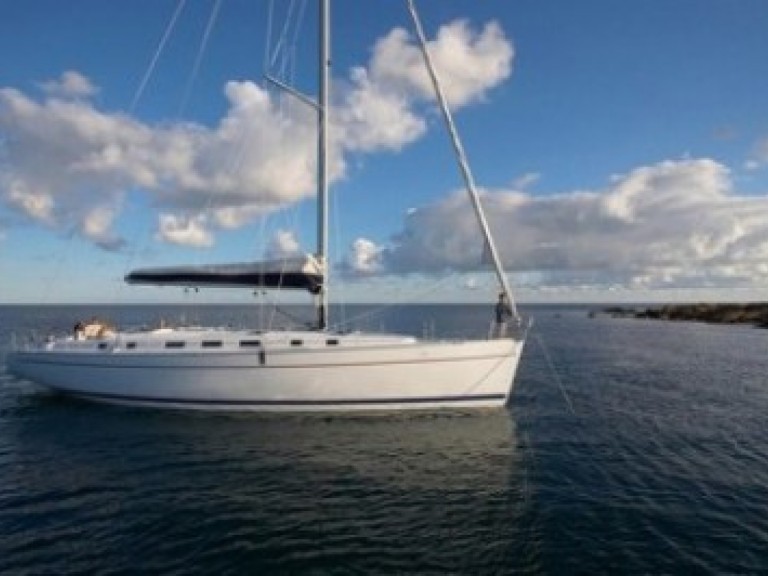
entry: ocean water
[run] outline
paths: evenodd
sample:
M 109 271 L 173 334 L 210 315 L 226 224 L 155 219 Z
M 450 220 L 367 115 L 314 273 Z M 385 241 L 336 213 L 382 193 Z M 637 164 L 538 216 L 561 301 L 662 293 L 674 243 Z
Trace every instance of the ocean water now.
M 80 402 L 52 394 L 6 374 L 0 360 L 0 574 L 392 574 L 768 574 L 768 331 L 744 327 L 589 317 L 585 308 L 541 308 L 525 310 L 535 317 L 510 404 L 505 410 L 392 413 L 369 416 L 336 414 L 276 416 L 130 409 Z M 239 307 L 155 308 L 0 307 L 0 353 L 7 351 L 11 338 L 36 326 L 43 330 L 68 330 L 80 316 L 95 313 L 138 325 L 183 315 L 191 322 L 243 323 L 261 313 Z M 364 317 L 369 326 L 451 336 L 472 325 L 483 334 L 491 310 L 474 307 L 410 307 L 387 318 Z

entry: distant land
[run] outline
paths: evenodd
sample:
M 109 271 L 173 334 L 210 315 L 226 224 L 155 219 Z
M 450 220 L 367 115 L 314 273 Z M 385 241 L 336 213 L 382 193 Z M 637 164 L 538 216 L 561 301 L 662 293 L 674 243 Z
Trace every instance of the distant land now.
M 597 313 L 610 315 L 614 317 L 627 317 L 645 319 L 654 319 L 674 321 L 693 321 L 723 324 L 748 324 L 763 328 L 768 328 L 768 303 L 725 304 L 721 303 L 697 303 L 693 304 L 675 304 L 647 307 L 613 307 L 605 308 L 597 312 L 593 311 L 589 314 L 593 316 Z

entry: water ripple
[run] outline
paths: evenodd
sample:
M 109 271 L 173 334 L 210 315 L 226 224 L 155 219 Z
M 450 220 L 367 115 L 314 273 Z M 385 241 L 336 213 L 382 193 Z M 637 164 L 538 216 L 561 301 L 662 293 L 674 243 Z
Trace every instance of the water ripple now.
M 88 405 L 42 394 L 31 414 L 15 420 L 3 445 L 3 464 L 16 472 L 0 480 L 1 520 L 5 533 L 0 572 L 36 567 L 39 571 L 62 573 L 94 564 L 94 547 L 113 559 L 108 571 L 188 572 L 191 565 L 224 572 L 251 566 L 268 571 L 291 572 L 349 565 L 356 571 L 404 571 L 415 564 L 435 573 L 449 571 L 471 560 L 472 565 L 482 565 L 485 550 L 476 545 L 501 531 L 526 505 L 508 496 L 517 479 L 514 428 L 507 412 L 431 414 L 369 418 L 339 417 L 237 417 L 158 413 Z
M 583 310 L 544 310 L 537 317 L 538 341 L 526 349 L 510 411 L 391 414 L 375 416 L 291 416 L 213 415 L 113 408 L 67 400 L 0 374 L 0 573 L 111 574 L 359 573 L 480 574 L 756 574 L 768 572 L 768 394 L 764 370 L 768 331 L 600 318 L 589 320 Z

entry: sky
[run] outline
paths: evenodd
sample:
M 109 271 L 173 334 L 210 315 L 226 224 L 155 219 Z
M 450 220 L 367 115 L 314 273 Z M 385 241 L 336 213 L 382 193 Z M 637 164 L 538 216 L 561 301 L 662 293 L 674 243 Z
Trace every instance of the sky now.
M 768 283 L 768 7 L 765 0 L 419 0 L 417 6 L 499 250 L 517 298 L 523 302 L 637 302 L 693 300 L 765 300 Z M 315 250 L 315 121 L 313 108 L 264 80 L 268 74 L 316 98 L 316 3 L 303 0 L 4 0 L 0 12 L 0 303 L 183 302 L 191 296 L 178 288 L 124 287 L 123 276 L 133 268 L 280 258 Z M 354 301 L 491 301 L 497 289 L 484 257 L 482 241 L 422 63 L 404 0 L 336 0 L 332 6 L 331 255 L 332 298 Z M 205 292 L 200 298 L 210 302 L 251 300 L 249 291 Z

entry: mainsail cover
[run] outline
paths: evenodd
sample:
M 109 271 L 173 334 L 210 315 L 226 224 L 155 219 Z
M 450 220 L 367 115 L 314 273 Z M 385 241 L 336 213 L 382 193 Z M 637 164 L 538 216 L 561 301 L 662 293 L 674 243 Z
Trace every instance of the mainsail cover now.
M 234 287 L 304 289 L 312 293 L 319 292 L 323 279 L 322 267 L 316 259 L 308 255 L 304 257 L 262 262 L 154 268 L 148 268 L 131 271 L 125 278 L 126 283 L 135 284 L 168 285 L 192 287 Z

